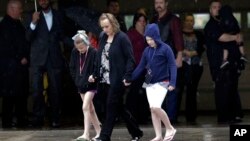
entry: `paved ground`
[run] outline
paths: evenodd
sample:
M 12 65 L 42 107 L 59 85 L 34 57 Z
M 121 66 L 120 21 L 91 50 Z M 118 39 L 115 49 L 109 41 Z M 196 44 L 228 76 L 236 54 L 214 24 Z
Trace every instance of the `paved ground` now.
M 0 140 L 3 141 L 74 141 L 75 138 L 82 134 L 82 130 L 41 130 L 29 131 L 17 130 L 15 131 L 1 131 L 0 134 Z M 174 139 L 174 141 L 229 141 L 229 128 L 227 127 L 216 127 L 218 128 L 210 127 L 201 127 L 197 128 L 193 127 L 187 127 L 183 128 L 181 127 L 177 127 L 177 133 Z M 124 128 L 115 128 L 112 137 L 112 141 L 129 141 L 130 137 L 126 129 Z M 154 132 L 152 128 L 148 127 L 143 127 L 142 130 L 144 131 L 144 135 L 141 141 L 148 141 L 152 138 L 154 137 Z
M 83 131 L 81 126 L 70 125 L 72 126 L 64 126 L 59 129 L 52 129 L 48 127 L 45 127 L 41 129 L 28 129 L 30 128 L 22 129 L 14 129 L 16 128 L 8 129 L 0 129 L 0 141 L 74 141 L 74 139 L 81 135 Z M 198 125 L 186 125 L 184 121 L 179 124 L 175 125 L 177 132 L 176 136 L 174 137 L 174 141 L 229 141 L 229 125 L 220 125 L 216 124 L 216 116 L 203 116 L 198 118 Z M 130 141 L 130 136 L 127 130 L 123 124 L 118 124 L 115 128 L 112 135 L 112 141 Z M 142 130 L 144 131 L 144 135 L 141 141 L 148 141 L 154 137 L 154 131 L 150 122 L 145 125 L 141 125 Z M 246 124 L 250 125 L 250 116 L 245 116 L 244 120 L 241 124 Z M 92 129 L 91 134 L 94 137 L 94 133 Z

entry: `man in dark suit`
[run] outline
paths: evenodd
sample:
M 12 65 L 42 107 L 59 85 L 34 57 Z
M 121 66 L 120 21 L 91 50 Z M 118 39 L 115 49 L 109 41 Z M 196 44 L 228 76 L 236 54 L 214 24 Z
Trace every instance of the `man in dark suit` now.
M 50 0 L 38 0 L 38 4 L 42 11 L 37 11 L 33 13 L 33 15 L 28 18 L 27 23 L 27 37 L 31 44 L 31 55 L 30 53 L 31 65 L 32 89 L 34 93 L 33 96 L 34 99 L 33 110 L 34 117 L 33 122 L 33 126 L 43 126 L 44 122 L 45 108 L 45 102 L 43 94 L 43 75 L 46 71 L 48 75 L 49 89 L 48 100 L 51 111 L 50 115 L 51 127 L 59 127 L 60 108 L 61 98 L 61 75 L 64 62 L 63 56 L 61 50 L 60 41 L 62 41 L 62 19 L 60 15 L 56 10 L 52 9 L 51 5 Z

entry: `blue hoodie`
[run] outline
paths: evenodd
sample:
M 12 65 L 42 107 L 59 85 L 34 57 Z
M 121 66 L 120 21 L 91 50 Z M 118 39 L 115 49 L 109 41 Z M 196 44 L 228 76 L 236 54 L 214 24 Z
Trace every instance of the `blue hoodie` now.
M 150 37 L 154 40 L 158 47 L 154 48 L 149 46 L 145 48 L 141 60 L 139 64 L 132 74 L 132 78 L 133 80 L 137 79 L 140 75 L 145 69 L 148 63 L 150 64 L 149 66 L 152 72 L 152 78 L 150 82 L 151 84 L 164 81 L 169 81 L 171 86 L 175 87 L 176 82 L 177 70 L 175 59 L 171 48 L 161 40 L 158 25 L 153 23 L 148 25 L 147 26 L 144 34 L 145 38 L 146 36 Z

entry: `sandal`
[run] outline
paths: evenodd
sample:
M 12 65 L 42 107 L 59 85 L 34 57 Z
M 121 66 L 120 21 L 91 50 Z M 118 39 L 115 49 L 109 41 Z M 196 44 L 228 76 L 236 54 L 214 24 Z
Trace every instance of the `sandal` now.
M 85 138 L 85 137 L 82 136 L 84 135 L 80 136 L 75 140 L 78 141 L 90 141 L 90 140 Z
M 76 141 L 91 141 L 89 139 L 83 138 L 77 138 Z
M 153 139 L 149 141 L 162 141 L 162 138 L 158 139 Z
M 97 141 L 95 140 L 99 137 L 95 137 L 90 140 L 91 141 Z
M 164 137 L 163 141 L 171 141 L 175 135 L 177 131 L 176 129 L 173 129 L 172 133 L 169 135 Z

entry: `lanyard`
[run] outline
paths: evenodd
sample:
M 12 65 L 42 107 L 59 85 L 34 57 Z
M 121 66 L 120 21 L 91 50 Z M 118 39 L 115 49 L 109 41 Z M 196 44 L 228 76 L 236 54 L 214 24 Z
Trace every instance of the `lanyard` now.
M 79 64 L 80 68 L 79 66 L 80 74 L 82 74 L 82 71 L 85 65 L 86 60 L 88 52 L 88 48 L 85 54 L 84 63 L 81 56 L 81 52 L 80 55 L 79 59 L 80 65 Z
M 155 47 L 153 54 L 147 64 L 146 67 L 147 68 L 149 69 L 150 67 L 150 65 L 154 57 L 156 50 L 156 49 Z

